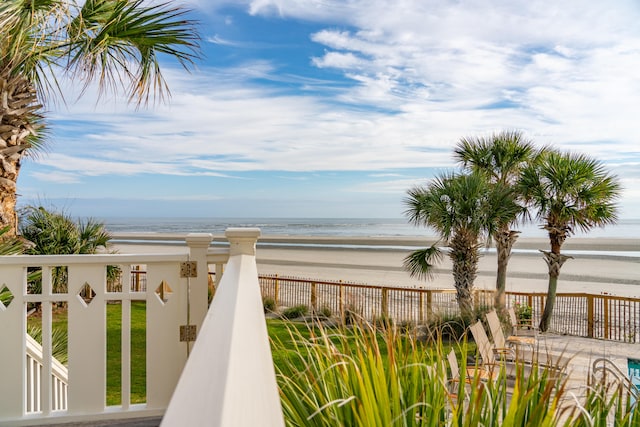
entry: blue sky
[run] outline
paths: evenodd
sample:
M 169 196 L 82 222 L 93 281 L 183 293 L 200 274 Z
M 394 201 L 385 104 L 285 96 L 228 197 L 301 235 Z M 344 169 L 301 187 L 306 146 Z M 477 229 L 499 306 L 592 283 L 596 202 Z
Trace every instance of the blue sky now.
M 173 95 L 169 103 L 138 111 L 114 94 L 97 102 L 92 90 L 76 102 L 73 85 L 66 86 L 67 105 L 48 105 L 50 139 L 47 152 L 25 161 L 18 183 L 21 204 L 46 203 L 78 216 L 283 217 L 402 217 L 405 190 L 454 167 L 450 151 L 462 136 L 485 136 L 504 129 L 519 129 L 538 144 L 587 153 L 599 159 L 620 177 L 624 188 L 621 204 L 621 218 L 640 218 L 640 145 L 638 141 L 638 115 L 640 107 L 640 6 L 636 1 L 594 2 L 407 0 L 267 0 L 245 1 L 191 0 L 186 3 L 199 21 L 204 58 L 189 75 L 167 60 L 162 65 Z

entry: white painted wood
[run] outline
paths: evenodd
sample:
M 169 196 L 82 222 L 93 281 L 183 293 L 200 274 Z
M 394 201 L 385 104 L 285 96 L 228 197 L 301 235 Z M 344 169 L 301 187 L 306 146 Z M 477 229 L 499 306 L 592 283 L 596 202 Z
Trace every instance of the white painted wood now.
M 73 265 L 85 264 L 96 265 L 112 265 L 125 264 L 136 265 L 145 264 L 149 262 L 178 262 L 182 260 L 186 260 L 184 255 L 173 253 L 154 253 L 150 254 L 107 254 L 93 255 L 89 254 L 71 255 L 28 255 L 0 256 L 0 266 L 50 266 Z
M 40 363 L 42 367 L 40 382 L 40 404 L 41 402 L 40 410 L 45 416 L 50 414 L 52 409 L 51 387 L 52 383 L 47 380 L 53 376 L 52 369 L 52 304 L 49 300 L 41 302 L 41 332 L 42 342 Z M 52 267 L 46 267 L 42 269 L 42 283 L 41 290 L 43 299 L 47 299 L 52 296 Z M 42 378 L 47 379 L 43 385 Z
M 127 410 L 131 402 L 131 309 L 131 268 L 129 264 L 126 266 L 120 266 L 123 278 L 122 282 L 121 319 L 122 330 L 121 328 L 121 406 L 123 410 Z
M 25 341 L 26 323 L 26 306 L 24 300 L 24 294 L 26 290 L 26 270 L 20 265 L 6 265 L 0 267 L 0 288 L 7 286 L 10 290 L 14 298 L 8 307 L 0 310 L 0 360 L 6 368 L 2 370 L 2 381 L 0 381 L 0 417 L 9 419 L 22 417 L 25 411 L 26 397 L 26 359 L 25 355 L 26 347 Z
M 189 261 L 193 261 L 197 262 L 197 277 L 188 279 L 188 296 L 189 314 L 188 323 L 196 326 L 197 333 L 199 332 L 208 309 L 208 271 L 207 252 L 213 237 L 211 233 L 189 233 L 185 239 L 189 249 Z M 190 347 L 194 343 L 188 343 Z
M 179 279 L 179 263 L 188 259 L 187 253 L 130 254 L 25 256 L 0 257 L 0 287 L 6 284 L 15 296 L 9 308 L 0 312 L 0 360 L 12 369 L 4 370 L 0 387 L 0 426 L 14 426 L 102 419 L 160 415 L 165 410 L 186 360 L 186 344 L 179 342 L 179 326 L 187 323 L 187 292 L 186 279 Z M 105 408 L 106 359 L 106 300 L 122 300 L 124 326 L 130 323 L 130 300 L 148 298 L 147 307 L 148 322 L 147 375 L 148 405 L 131 405 L 128 391 L 130 387 L 128 345 L 130 341 L 130 328 L 123 328 L 123 399 L 123 405 Z M 49 308 L 54 301 L 67 301 L 69 305 L 69 388 L 55 378 L 60 367 L 45 354 L 50 354 L 50 337 L 46 332 L 52 326 Z M 44 308 L 43 325 L 45 332 L 44 369 L 51 371 L 51 376 L 44 375 L 42 365 L 34 362 L 28 370 L 26 352 L 26 302 L 40 302 Z M 69 294 L 51 294 L 49 267 L 69 265 Z M 131 293 L 128 273 L 130 265 L 148 265 L 148 290 L 146 294 Z M 26 266 L 41 266 L 43 270 L 43 293 L 39 295 L 26 295 Z M 106 293 L 106 265 L 124 266 L 125 282 L 123 291 Z M 202 265 L 205 269 L 207 263 L 222 265 L 228 258 L 229 251 L 224 249 L 208 250 L 203 246 Z M 174 292 L 166 305 L 160 305 L 154 291 L 162 280 L 167 280 Z M 97 294 L 87 308 L 76 294 L 86 281 Z M 50 413 L 26 413 L 27 393 L 35 409 Z M 205 300 L 197 303 L 206 305 L 206 285 L 203 285 Z M 192 313 L 192 323 L 201 320 Z M 27 384 L 27 372 L 33 380 Z M 207 273 L 201 275 L 207 283 Z M 58 410 L 69 407 L 65 413 Z
M 186 324 L 187 316 L 187 280 L 179 277 L 180 269 L 177 263 L 168 264 L 152 263 L 147 263 L 147 369 L 146 373 L 147 383 L 147 407 L 152 408 L 165 408 L 168 404 L 171 394 L 177 383 L 187 357 L 187 348 L 185 343 L 180 343 L 180 336 L 179 325 Z M 172 291 L 166 302 L 162 302 L 155 292 L 164 279 Z
M 27 371 L 27 393 L 26 412 L 44 412 L 45 400 L 45 389 L 51 387 L 51 410 L 57 411 L 66 409 L 66 396 L 68 380 L 68 371 L 66 367 L 56 359 L 49 358 L 51 371 L 48 377 L 43 369 L 44 361 L 48 359 L 43 356 L 43 347 L 29 335 L 25 333 L 26 343 Z M 41 383 L 42 378 L 51 378 L 52 381 Z
M 70 413 L 91 413 L 104 411 L 106 396 L 106 311 L 104 296 L 106 285 L 106 269 L 104 265 L 87 265 L 69 265 L 68 304 L 68 347 L 69 371 L 69 405 L 68 409 Z M 78 294 L 85 283 L 88 283 L 96 294 L 91 303 L 86 304 Z
M 187 425 L 192 426 L 284 426 L 274 369 L 262 305 L 255 259 L 255 244 L 260 231 L 256 229 L 228 230 L 227 235 L 231 245 L 230 258 L 215 297 L 205 319 L 200 333 L 162 422 L 163 426 Z

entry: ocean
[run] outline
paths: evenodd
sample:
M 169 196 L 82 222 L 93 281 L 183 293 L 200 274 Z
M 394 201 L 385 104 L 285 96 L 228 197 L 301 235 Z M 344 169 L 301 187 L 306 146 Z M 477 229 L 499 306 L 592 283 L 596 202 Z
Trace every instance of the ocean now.
M 432 230 L 411 225 L 404 218 L 212 218 L 170 218 L 114 217 L 112 218 L 100 218 L 110 232 L 149 232 L 172 233 L 204 232 L 223 235 L 225 229 L 232 227 L 259 227 L 263 235 L 320 236 L 353 237 L 382 237 L 435 236 Z M 624 219 L 617 224 L 601 228 L 595 228 L 586 234 L 577 231 L 574 237 L 633 238 L 640 239 L 640 219 Z M 535 224 L 527 224 L 517 228 L 522 231 L 521 237 L 547 237 L 545 231 Z

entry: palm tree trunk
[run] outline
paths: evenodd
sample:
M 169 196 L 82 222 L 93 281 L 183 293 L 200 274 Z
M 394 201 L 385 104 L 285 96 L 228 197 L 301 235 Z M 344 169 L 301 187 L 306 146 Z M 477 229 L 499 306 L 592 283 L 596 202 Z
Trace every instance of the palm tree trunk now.
M 565 261 L 573 257 L 547 251 L 541 251 L 548 266 L 549 274 L 549 279 L 547 295 L 544 311 L 541 318 L 539 326 L 540 331 L 545 332 L 548 330 L 555 303 L 557 286 L 560 270 Z
M 502 311 L 505 306 L 505 298 L 507 271 L 508 262 L 510 258 L 513 245 L 517 239 L 520 232 L 511 230 L 507 227 L 504 227 L 495 234 L 494 239 L 496 244 L 497 258 L 496 290 L 495 299 L 495 306 L 498 311 Z
M 452 267 L 454 280 L 454 285 L 456 289 L 458 303 L 461 313 L 464 318 L 469 318 L 472 316 L 474 307 L 472 294 L 474 282 L 477 276 L 478 264 L 480 254 L 476 236 L 475 238 L 464 233 L 456 233 L 452 240 L 450 245 L 451 251 L 449 255 L 453 263 Z
M 16 195 L 16 185 L 20 169 L 22 157 L 26 149 L 31 147 L 29 137 L 36 134 L 36 129 L 42 125 L 38 124 L 40 117 L 36 112 L 42 107 L 37 104 L 37 97 L 33 86 L 25 79 L 19 76 L 11 76 L 8 71 L 0 69 L 0 228 L 9 226 L 8 237 L 15 236 L 17 231 Z

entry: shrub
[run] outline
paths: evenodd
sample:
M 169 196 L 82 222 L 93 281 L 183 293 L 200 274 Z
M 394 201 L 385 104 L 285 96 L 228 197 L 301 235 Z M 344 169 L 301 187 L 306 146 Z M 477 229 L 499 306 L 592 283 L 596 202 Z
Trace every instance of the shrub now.
M 318 317 L 326 319 L 328 319 L 332 317 L 332 311 L 330 307 L 326 305 L 323 305 L 317 312 Z
M 394 327 L 395 321 L 394 323 L 394 319 L 387 315 L 382 315 L 375 317 L 373 323 L 376 327 L 384 329 L 385 328 L 390 328 Z
M 264 313 L 271 313 L 276 311 L 276 303 L 274 298 L 268 297 L 264 297 L 263 300 L 263 305 Z
M 363 318 L 361 311 L 355 304 L 348 304 L 345 308 L 343 314 L 343 324 L 347 325 L 351 325 L 361 321 Z
M 308 307 L 305 305 L 295 305 L 297 306 L 290 307 L 284 310 L 281 316 L 282 318 L 287 319 L 293 319 L 301 317 L 307 315 L 309 311 Z
M 532 316 L 532 307 L 527 304 L 515 301 L 514 304 L 514 310 L 516 314 L 519 324 L 527 324 L 531 322 Z
M 492 308 L 484 306 L 480 306 L 475 308 L 474 312 L 469 316 L 464 316 L 459 314 L 451 315 L 444 315 L 438 314 L 430 318 L 426 325 L 422 328 L 423 336 L 426 341 L 434 341 L 439 339 L 459 341 L 465 336 L 470 325 L 474 323 L 479 319 L 485 323 L 485 314 Z

